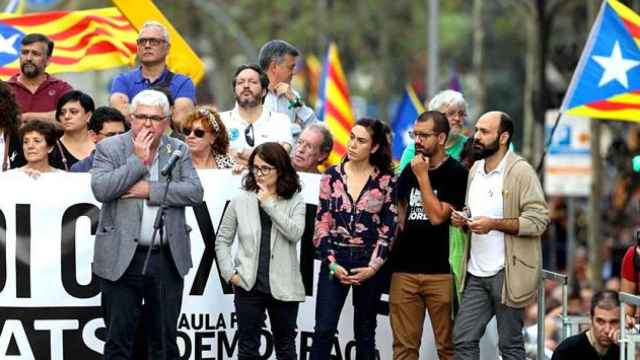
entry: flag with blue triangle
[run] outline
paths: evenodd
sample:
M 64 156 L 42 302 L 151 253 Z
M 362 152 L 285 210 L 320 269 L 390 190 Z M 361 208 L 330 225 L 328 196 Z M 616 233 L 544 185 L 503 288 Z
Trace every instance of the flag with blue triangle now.
M 598 16 L 595 21 L 563 102 L 561 112 L 569 114 L 596 118 L 624 120 L 640 122 L 640 16 L 617 0 L 608 0 L 603 2 Z

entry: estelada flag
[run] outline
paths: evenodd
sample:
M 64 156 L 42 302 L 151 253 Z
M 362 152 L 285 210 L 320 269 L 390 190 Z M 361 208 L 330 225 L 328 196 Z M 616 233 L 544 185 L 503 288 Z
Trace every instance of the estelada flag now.
M 588 40 L 563 101 L 561 112 L 576 115 L 595 118 L 614 119 L 640 122 L 640 16 L 616 0 L 606 0 L 603 4 L 591 30 Z
M 137 32 L 125 17 L 115 7 L 77 11 L 66 11 L 31 13 L 25 15 L 5 14 L 0 14 L 0 77 L 5 79 L 20 71 L 19 64 L 20 43 L 23 37 L 30 33 L 42 33 L 54 41 L 55 47 L 46 72 L 52 73 L 93 71 L 134 64 L 136 56 L 136 47 Z
M 320 83 L 320 87 L 317 114 L 319 119 L 324 122 L 333 135 L 333 150 L 330 155 L 328 161 L 330 165 L 337 164 L 346 153 L 347 144 L 351 129 L 355 122 L 350 99 L 346 78 L 342 68 L 336 44 L 332 42 L 329 46 Z

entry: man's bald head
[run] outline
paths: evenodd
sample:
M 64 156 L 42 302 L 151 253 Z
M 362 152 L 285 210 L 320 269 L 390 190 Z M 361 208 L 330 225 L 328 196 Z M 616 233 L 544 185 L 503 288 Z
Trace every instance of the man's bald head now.
M 499 111 L 489 111 L 481 116 L 478 120 L 477 124 L 481 124 L 493 133 L 495 133 L 500 138 L 503 133 L 507 133 L 508 137 L 505 138 L 505 147 L 509 147 L 514 133 L 514 124 L 512 119 L 507 113 Z

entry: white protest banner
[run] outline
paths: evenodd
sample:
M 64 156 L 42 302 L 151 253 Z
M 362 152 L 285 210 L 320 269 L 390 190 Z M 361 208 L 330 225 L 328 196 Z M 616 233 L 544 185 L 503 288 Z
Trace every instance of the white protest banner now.
M 33 180 L 20 171 L 0 174 L 0 340 L 0 359 L 101 359 L 104 345 L 104 323 L 101 317 L 98 280 L 91 272 L 94 236 L 99 214 L 100 203 L 95 200 L 90 189 L 90 176 L 86 174 L 50 173 Z M 240 189 L 240 178 L 222 170 L 199 171 L 205 191 L 205 202 L 200 206 L 187 210 L 187 221 L 193 229 L 191 238 L 194 267 L 185 278 L 182 314 L 178 322 L 179 337 L 178 342 L 183 359 L 237 359 L 236 320 L 231 289 L 220 278 L 214 254 L 215 233 L 228 202 Z M 301 269 L 307 294 L 306 301 L 301 305 L 298 320 L 299 331 L 296 341 L 301 359 L 307 359 L 312 341 L 315 309 L 315 289 L 320 262 L 313 260 L 314 250 L 311 239 L 319 185 L 319 175 L 302 174 L 303 193 L 308 209 L 307 226 L 300 248 Z M 344 308 L 334 349 L 335 359 L 355 359 L 355 344 L 353 340 L 351 300 L 349 296 Z M 377 344 L 380 359 L 391 359 L 392 339 L 387 316 L 378 315 Z M 268 327 L 262 333 L 262 359 L 275 359 L 272 339 Z M 435 352 L 430 328 L 425 327 L 424 349 L 423 359 L 432 359 Z M 381 313 L 385 312 L 386 302 L 380 301 Z

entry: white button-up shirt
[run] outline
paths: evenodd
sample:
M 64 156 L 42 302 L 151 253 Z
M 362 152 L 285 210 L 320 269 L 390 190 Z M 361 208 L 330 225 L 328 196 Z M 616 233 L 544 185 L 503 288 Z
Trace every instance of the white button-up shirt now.
M 139 244 L 140 245 L 150 246 L 152 241 L 156 216 L 161 207 L 149 205 L 148 199 L 143 199 L 143 208 L 140 233 Z M 148 166 L 149 174 L 146 180 L 151 181 L 158 181 L 159 177 L 159 155 L 160 147 L 157 151 L 152 164 Z M 161 245 L 160 240 L 160 234 L 158 234 L 154 245 L 159 246 Z
M 503 219 L 503 179 L 506 168 L 506 155 L 493 171 L 485 173 L 485 160 L 480 160 L 477 166 L 477 170 L 469 187 L 468 204 L 472 218 L 482 216 L 497 219 Z M 485 234 L 472 233 L 471 240 L 470 255 L 467 270 L 473 275 L 479 277 L 489 277 L 494 275 L 504 268 L 505 255 L 504 232 L 493 230 Z
M 220 113 L 220 117 L 224 124 L 229 136 L 230 148 L 236 151 L 251 149 L 265 142 L 272 142 L 287 143 L 293 146 L 293 140 L 289 120 L 285 114 L 270 111 L 263 107 L 262 115 L 252 124 L 253 130 L 254 145 L 250 146 L 246 141 L 245 132 L 250 123 L 243 119 L 238 112 L 237 103 L 234 109 Z

